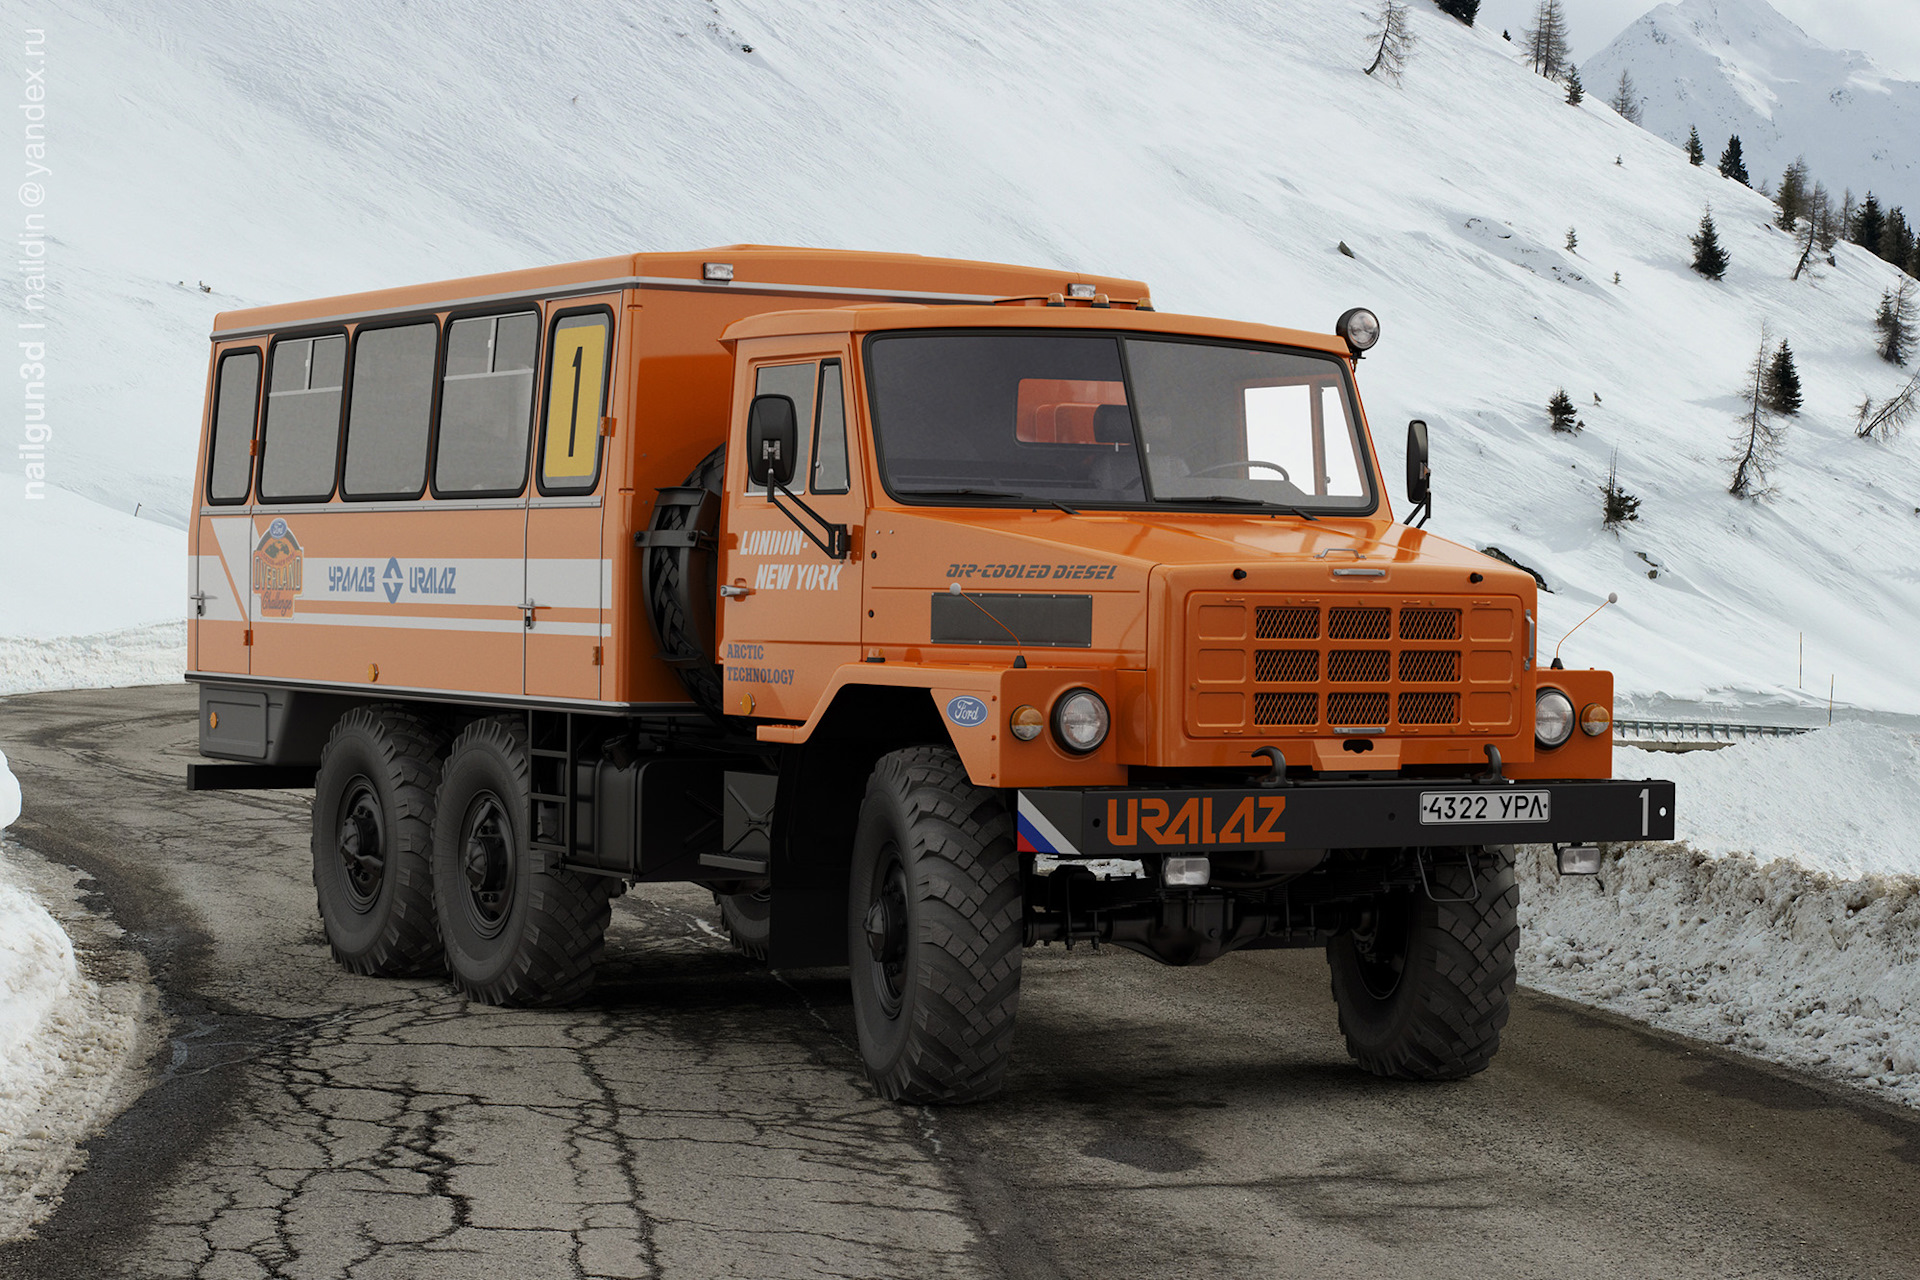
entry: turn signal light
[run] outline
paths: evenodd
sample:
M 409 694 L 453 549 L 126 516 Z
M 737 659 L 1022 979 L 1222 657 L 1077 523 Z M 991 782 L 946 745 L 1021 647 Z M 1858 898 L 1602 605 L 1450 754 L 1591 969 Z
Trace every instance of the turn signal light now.
M 1610 709 L 1597 704 L 1588 704 L 1581 712 L 1580 723 L 1582 731 L 1590 736 L 1598 736 L 1607 732 L 1613 723 Z
M 1009 728 L 1013 736 L 1020 741 L 1031 741 L 1040 736 L 1045 726 L 1045 716 L 1037 707 L 1030 705 L 1021 705 L 1011 713 Z

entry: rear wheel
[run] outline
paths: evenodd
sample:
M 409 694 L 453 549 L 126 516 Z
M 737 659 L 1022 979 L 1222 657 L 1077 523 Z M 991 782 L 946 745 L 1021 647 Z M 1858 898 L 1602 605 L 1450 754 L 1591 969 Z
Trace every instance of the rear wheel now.
M 526 827 L 529 804 L 529 769 L 524 726 L 519 720 L 502 717 L 476 721 L 456 738 L 446 760 L 433 832 L 433 875 L 437 921 L 449 975 L 456 989 L 485 1003 L 520 1006 L 558 1004 L 578 999 L 591 987 L 618 882 L 552 866 L 545 852 L 531 848 Z
M 391 705 L 354 708 L 335 725 L 322 752 L 315 783 L 311 845 L 317 904 L 334 959 L 353 972 L 373 976 L 410 976 L 438 970 L 441 949 L 435 928 L 430 863 L 431 835 L 435 811 L 434 788 L 448 741 L 443 729 L 416 714 Z
M 730 894 L 714 893 L 723 924 L 730 940 L 737 949 L 752 959 L 764 962 L 769 956 L 771 890 L 763 886 L 759 890 Z
M 849 951 L 854 1012 L 860 1048 L 867 1071 L 883 1097 L 911 1103 L 972 1101 L 999 1090 L 1010 1055 L 1018 1000 L 1023 941 L 1020 870 L 1012 821 L 998 792 L 971 784 L 956 754 L 947 748 L 920 747 L 890 753 L 876 763 L 861 810 L 852 861 L 849 904 Z
M 1370 1073 L 1402 1079 L 1442 1080 L 1463 1078 L 1485 1069 L 1497 1051 L 1516 977 L 1518 891 L 1509 847 L 1433 849 L 1427 872 L 1433 895 L 1417 890 L 1383 894 L 1358 928 L 1335 939 L 1327 949 L 1333 992 L 1349 1053 Z

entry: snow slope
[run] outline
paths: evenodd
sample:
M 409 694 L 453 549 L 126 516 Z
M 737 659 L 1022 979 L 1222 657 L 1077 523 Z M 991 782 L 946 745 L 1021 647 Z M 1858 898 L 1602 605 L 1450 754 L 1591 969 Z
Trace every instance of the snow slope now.
M 78 1161 L 77 1144 L 127 1102 L 127 1069 L 137 1050 L 146 986 L 121 984 L 105 989 L 81 972 L 74 945 L 62 925 L 41 902 L 57 872 L 41 865 L 37 878 L 12 860 L 4 838 L 0 836 L 0 1242 L 15 1237 L 46 1216 Z M 21 789 L 0 752 L 0 833 L 20 815 Z M 98 921 L 88 921 L 90 930 L 112 929 Z
M 1751 180 L 1777 185 L 1786 166 L 1802 155 L 1838 200 L 1846 187 L 1860 197 L 1872 189 L 1884 207 L 1901 206 L 1920 213 L 1920 83 L 1891 76 L 1863 52 L 1831 49 L 1812 38 L 1762 0 L 1685 0 L 1656 6 L 1581 67 L 1590 91 L 1611 98 L 1622 70 L 1629 71 L 1643 100 L 1643 125 L 1676 145 L 1684 144 L 1690 127 L 1698 127 L 1710 164 L 1716 162 L 1730 135 L 1739 134 Z
M 1547 575 L 1543 638 L 1554 639 L 1612 589 L 1624 599 L 1568 647 L 1570 663 L 1612 666 L 1626 692 L 1784 701 L 1801 630 L 1811 671 L 1837 673 L 1841 702 L 1920 711 L 1920 670 L 1894 661 L 1920 623 L 1920 438 L 1862 445 L 1847 430 L 1861 394 L 1888 395 L 1901 380 L 1871 355 L 1870 317 L 1891 270 L 1848 247 L 1816 280 L 1787 284 L 1793 253 L 1763 203 L 1592 102 L 1580 110 L 1515 63 L 1514 47 L 1418 6 L 1419 53 L 1401 87 L 1361 75 L 1365 22 L 1357 6 L 1123 0 L 1094 9 L 1019 1 L 971 11 L 887 1 L 749 0 L 633 6 L 593 0 L 562 10 L 461 3 L 400 8 L 352 0 L 324 24 L 292 5 L 186 0 L 158 11 L 78 0 L 45 17 L 64 62 L 58 179 L 48 206 L 62 239 L 51 355 L 61 412 L 53 481 L 128 510 L 138 501 L 184 523 L 209 321 L 215 309 L 643 248 L 759 241 L 885 248 L 1106 270 L 1148 278 L 1161 307 L 1317 327 L 1359 302 L 1382 314 L 1387 338 L 1361 372 L 1390 475 L 1398 474 L 1403 422 L 1417 413 L 1435 424 L 1438 533 L 1504 549 Z M 1763 319 L 1794 344 L 1808 392 L 1769 502 L 1740 504 L 1723 493 L 1736 392 Z M 1686 238 L 1711 200 L 1735 265 L 1719 285 L 1688 272 Z M 1643 517 L 1617 538 L 1598 529 L 1598 484 L 1614 451 Z M 1548 435 L 1543 405 L 1563 385 L 1582 407 L 1588 430 L 1575 440 Z M 8 621 L 64 608 L 54 583 L 7 602 Z M 62 552 L 82 561 L 119 554 L 111 536 L 72 532 Z M 154 547 L 133 572 L 181 581 Z M 130 600 L 120 626 L 152 620 Z

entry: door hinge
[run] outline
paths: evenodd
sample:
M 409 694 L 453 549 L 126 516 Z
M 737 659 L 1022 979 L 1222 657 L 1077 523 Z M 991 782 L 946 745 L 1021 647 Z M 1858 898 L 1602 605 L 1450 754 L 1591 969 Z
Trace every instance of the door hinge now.
M 600 435 L 609 439 L 616 435 L 617 419 L 612 416 L 603 416 L 600 420 Z
M 603 665 L 603 646 L 594 646 L 592 652 L 592 665 L 599 666 Z
M 243 646 L 250 647 L 254 645 L 254 632 L 251 628 L 243 630 Z

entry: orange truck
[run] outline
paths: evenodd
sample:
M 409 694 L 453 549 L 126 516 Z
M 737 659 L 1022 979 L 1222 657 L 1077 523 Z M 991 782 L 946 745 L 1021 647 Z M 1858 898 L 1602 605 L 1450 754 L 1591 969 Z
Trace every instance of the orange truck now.
M 589 988 L 615 896 L 632 883 L 691 882 L 710 888 L 736 945 L 778 967 L 848 966 L 863 1059 L 880 1093 L 904 1101 L 964 1101 L 998 1089 L 1011 1051 L 1024 947 L 1111 943 L 1181 966 L 1244 948 L 1324 947 L 1348 1050 L 1370 1072 L 1431 1080 L 1480 1071 L 1496 1051 L 1516 968 L 1514 842 L 1554 843 L 1564 873 L 1593 872 L 1600 842 L 1672 837 L 1673 785 L 1611 779 L 1611 675 L 1539 666 L 1537 583 L 1526 573 L 1394 518 L 1354 381 L 1379 322 L 1355 309 L 1327 334 L 1157 312 L 1140 281 L 901 255 L 734 246 L 615 258 L 221 314 L 213 337 L 192 529 L 189 679 L 200 686 L 198 789 L 312 787 L 313 878 L 333 957 L 365 975 L 444 973 L 468 996 L 505 1005 L 567 1002 Z M 1409 426 L 1408 512 L 1429 506 L 1425 425 Z

